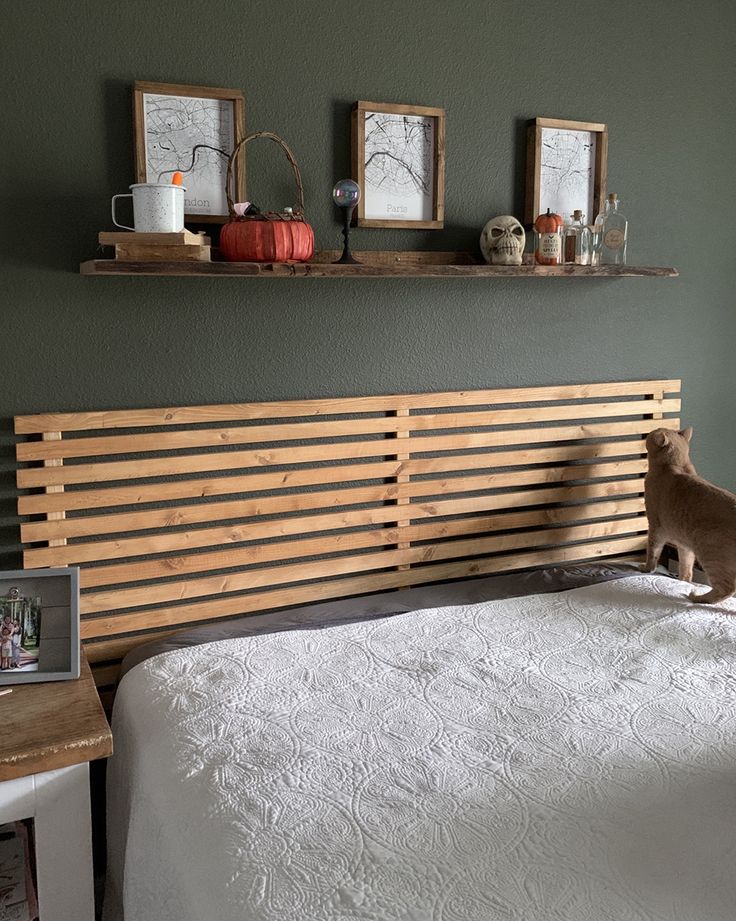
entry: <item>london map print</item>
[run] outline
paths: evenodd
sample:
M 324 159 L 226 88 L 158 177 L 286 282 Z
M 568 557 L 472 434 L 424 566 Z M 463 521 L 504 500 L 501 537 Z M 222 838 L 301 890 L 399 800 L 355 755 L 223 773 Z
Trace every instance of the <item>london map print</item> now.
M 229 154 L 236 143 L 232 102 L 225 100 L 145 93 L 143 98 L 145 131 L 145 149 L 147 182 L 169 182 L 174 171 L 180 171 L 184 174 L 185 198 L 185 211 L 190 214 L 222 215 L 227 213 L 225 182 L 228 158 L 216 150 Z
M 433 200 L 434 120 L 426 117 L 365 111 L 364 177 L 365 181 L 365 218 L 383 220 L 432 221 Z
M 540 178 L 540 213 L 544 213 L 547 208 L 567 219 L 576 208 L 582 210 L 591 224 L 596 216 L 593 212 L 594 180 L 596 149 L 596 136 L 593 132 L 543 127 L 541 141 L 542 146 Z

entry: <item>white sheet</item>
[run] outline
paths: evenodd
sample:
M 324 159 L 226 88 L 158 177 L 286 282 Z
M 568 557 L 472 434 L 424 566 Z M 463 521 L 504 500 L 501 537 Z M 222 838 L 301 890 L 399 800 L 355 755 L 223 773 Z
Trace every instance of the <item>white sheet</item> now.
M 124 916 L 129 921 L 301 921 L 661 921 L 733 921 L 736 913 L 736 623 L 734 600 L 716 610 L 683 601 L 690 586 L 661 576 L 639 576 L 566 592 L 410 613 L 380 621 L 230 640 L 162 654 L 139 665 L 126 676 L 117 694 L 114 724 L 115 754 L 110 765 L 108 921 Z

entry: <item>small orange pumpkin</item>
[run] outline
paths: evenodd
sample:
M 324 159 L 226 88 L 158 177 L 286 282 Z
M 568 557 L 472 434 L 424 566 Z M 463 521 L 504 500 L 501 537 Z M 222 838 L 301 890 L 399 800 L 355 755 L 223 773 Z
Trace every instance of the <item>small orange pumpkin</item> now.
M 558 214 L 553 212 L 548 208 L 546 214 L 539 214 L 534 223 L 534 228 L 537 232 L 538 240 L 535 256 L 536 262 L 541 265 L 556 265 L 561 264 L 563 260 L 561 231 L 564 225 L 563 218 Z
M 232 220 L 223 226 L 220 236 L 220 251 L 228 261 L 243 262 L 272 262 L 307 261 L 312 257 L 314 250 L 314 236 L 312 228 L 302 217 L 254 216 L 256 217 Z
M 229 159 L 226 183 L 226 193 L 229 211 L 229 220 L 221 229 L 219 245 L 222 256 L 228 261 L 241 262 L 267 262 L 310 261 L 314 251 L 314 235 L 312 227 L 305 221 L 303 188 L 298 166 L 292 152 L 282 139 L 270 132 L 257 132 L 242 139 L 235 147 Z M 298 206 L 291 210 L 237 216 L 230 193 L 233 165 L 241 146 L 256 138 L 267 137 L 282 147 L 293 170 L 298 192 Z

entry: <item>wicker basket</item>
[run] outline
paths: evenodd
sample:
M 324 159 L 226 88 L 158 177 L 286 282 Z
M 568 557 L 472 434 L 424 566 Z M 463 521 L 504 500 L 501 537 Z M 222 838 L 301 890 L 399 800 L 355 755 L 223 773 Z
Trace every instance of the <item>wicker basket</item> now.
M 300 172 L 293 153 L 281 138 L 270 132 L 257 132 L 240 140 L 229 157 L 226 185 L 229 219 L 222 229 L 220 237 L 220 250 L 225 259 L 236 262 L 305 262 L 312 258 L 314 250 L 314 236 L 312 228 L 306 221 L 304 215 L 304 196 Z M 257 214 L 240 216 L 236 214 L 230 192 L 233 167 L 239 150 L 252 140 L 263 137 L 271 139 L 283 149 L 292 168 L 297 188 L 298 206 L 292 211 L 261 212 Z

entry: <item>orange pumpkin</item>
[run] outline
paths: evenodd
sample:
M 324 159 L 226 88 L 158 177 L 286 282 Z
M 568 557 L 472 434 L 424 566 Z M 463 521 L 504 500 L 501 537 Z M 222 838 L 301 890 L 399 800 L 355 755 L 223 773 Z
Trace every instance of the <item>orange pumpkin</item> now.
M 225 260 L 239 262 L 271 262 L 308 261 L 314 253 L 314 232 L 304 217 L 304 196 L 300 173 L 293 153 L 282 139 L 270 132 L 257 132 L 244 138 L 237 143 L 229 159 L 226 182 L 226 194 L 230 219 L 223 227 L 220 234 L 220 251 Z M 292 168 L 297 188 L 298 204 L 296 208 L 277 212 L 269 212 L 237 216 L 231 195 L 233 166 L 240 148 L 252 140 L 261 137 L 269 138 L 283 149 Z
M 238 262 L 272 262 L 307 261 L 312 257 L 314 250 L 314 236 L 312 228 L 307 222 L 300 218 L 270 219 L 256 216 L 232 220 L 223 226 L 220 236 L 220 251 L 226 260 Z
M 557 265 L 563 263 L 562 240 L 561 232 L 564 225 L 563 219 L 559 214 L 551 212 L 548 207 L 546 214 L 540 214 L 534 222 L 534 228 L 537 232 L 537 247 L 535 251 L 535 261 L 541 265 Z

